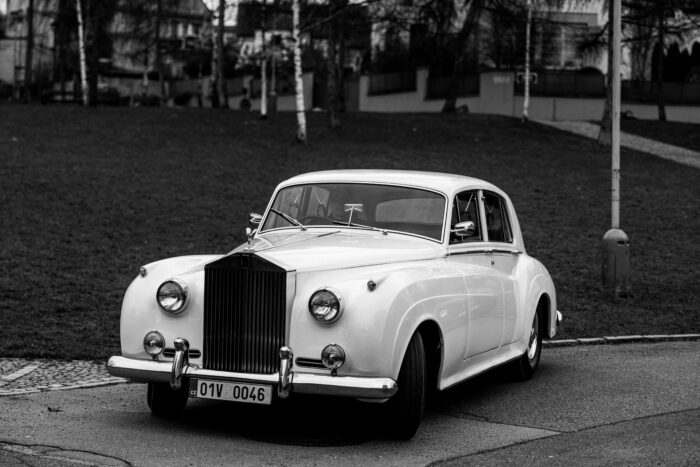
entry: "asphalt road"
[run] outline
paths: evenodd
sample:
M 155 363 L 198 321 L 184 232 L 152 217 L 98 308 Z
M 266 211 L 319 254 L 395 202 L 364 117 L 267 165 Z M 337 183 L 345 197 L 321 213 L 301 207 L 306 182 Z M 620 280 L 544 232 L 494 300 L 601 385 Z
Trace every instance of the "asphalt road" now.
M 44 466 L 107 465 L 461 465 L 621 465 L 700 465 L 700 342 L 659 343 L 545 348 L 539 373 L 528 383 L 511 383 L 497 370 L 442 393 L 430 408 L 417 435 L 409 443 L 386 440 L 379 428 L 381 420 L 377 406 L 328 398 L 318 399 L 297 397 L 283 405 L 270 408 L 194 400 L 179 420 L 163 420 L 152 417 L 146 406 L 144 385 L 124 384 L 99 388 L 48 392 L 0 398 L 0 464 Z

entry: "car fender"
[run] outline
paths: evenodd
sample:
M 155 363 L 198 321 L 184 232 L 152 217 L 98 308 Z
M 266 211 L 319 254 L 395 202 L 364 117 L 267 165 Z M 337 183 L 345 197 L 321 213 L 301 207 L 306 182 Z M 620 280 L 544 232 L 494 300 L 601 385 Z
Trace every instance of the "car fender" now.
M 524 319 L 520 326 L 520 335 L 521 339 L 529 330 L 540 300 L 544 297 L 547 301 L 546 316 L 546 334 L 542 337 L 552 338 L 556 333 L 556 313 L 557 307 L 555 286 L 547 270 L 539 261 L 532 259 L 534 267 L 534 271 L 528 283 L 526 300 L 524 301 L 526 313 Z
M 442 328 L 452 329 L 466 326 L 465 301 L 461 276 L 445 267 L 444 261 L 435 260 L 414 266 L 403 264 L 354 269 L 349 276 L 347 270 L 342 274 L 300 274 L 297 278 L 297 296 L 295 300 L 290 333 L 290 344 L 296 356 L 319 359 L 324 346 L 333 343 L 343 347 L 347 355 L 346 364 L 338 370 L 338 375 L 397 377 L 403 355 L 413 332 L 424 320 L 433 320 Z M 329 286 L 339 291 L 345 301 L 344 313 L 337 323 L 330 325 L 320 325 L 315 322 L 308 311 L 308 301 L 312 293 L 322 285 Z M 376 289 L 370 291 L 367 284 L 370 279 L 375 283 Z M 320 368 L 319 372 L 328 372 Z
M 146 275 L 139 274 L 128 287 L 122 303 L 120 323 L 120 337 L 123 356 L 137 358 L 150 358 L 143 349 L 143 338 L 148 331 L 157 331 L 164 335 L 166 347 L 173 347 L 174 338 L 186 336 L 190 342 L 191 347 L 201 349 L 202 341 L 201 330 L 204 280 L 203 269 L 204 265 L 220 257 L 220 255 L 195 255 L 169 258 L 145 265 L 142 269 Z M 167 314 L 161 310 L 156 300 L 157 289 L 162 282 L 175 277 L 185 282 L 188 288 L 189 300 L 187 307 L 181 314 L 175 315 Z
M 449 375 L 458 371 L 462 363 L 467 325 L 467 297 L 462 276 L 452 268 L 440 267 L 434 269 L 427 275 L 418 271 L 401 277 L 403 284 L 396 292 L 389 307 L 383 342 L 387 344 L 383 354 L 391 356 L 391 376 L 397 379 L 403 359 L 411 339 L 420 326 L 428 322 L 434 323 L 437 327 L 442 344 L 441 373 Z

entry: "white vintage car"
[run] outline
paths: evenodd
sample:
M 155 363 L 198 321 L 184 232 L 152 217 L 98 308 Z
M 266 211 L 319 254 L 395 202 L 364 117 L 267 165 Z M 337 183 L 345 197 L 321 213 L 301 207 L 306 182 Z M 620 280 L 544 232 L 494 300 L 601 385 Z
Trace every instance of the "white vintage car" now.
M 145 265 L 126 292 L 121 313 L 121 356 L 110 357 L 107 368 L 110 374 L 148 383 L 147 401 L 154 415 L 173 415 L 184 408 L 189 397 L 268 405 L 295 393 L 334 395 L 379 403 L 389 423 L 389 436 L 410 439 L 420 424 L 428 391 L 442 390 L 506 362 L 515 377 L 528 380 L 539 366 L 542 336 L 554 337 L 561 315 L 557 310 L 555 288 L 545 266 L 526 254 L 516 213 L 508 196 L 490 183 L 474 178 L 438 173 L 380 170 L 341 170 L 304 174 L 282 182 L 275 190 L 264 215 L 250 215 L 256 230 L 247 229 L 248 241 L 225 255 L 176 257 Z

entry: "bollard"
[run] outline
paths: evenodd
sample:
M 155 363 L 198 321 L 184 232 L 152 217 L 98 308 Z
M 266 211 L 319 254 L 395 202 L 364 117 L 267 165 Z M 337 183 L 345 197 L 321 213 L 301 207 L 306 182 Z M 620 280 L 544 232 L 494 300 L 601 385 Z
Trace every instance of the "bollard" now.
M 630 290 L 630 243 L 626 234 L 620 229 L 611 229 L 605 233 L 602 239 L 602 281 L 604 287 L 614 289 L 615 298 L 627 295 Z

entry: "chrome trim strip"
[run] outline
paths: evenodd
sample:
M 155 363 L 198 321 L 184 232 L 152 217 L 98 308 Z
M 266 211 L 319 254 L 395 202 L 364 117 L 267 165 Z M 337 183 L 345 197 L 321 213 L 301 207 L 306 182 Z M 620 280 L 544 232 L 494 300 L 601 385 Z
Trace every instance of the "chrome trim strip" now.
M 393 379 L 376 377 L 370 378 L 346 376 L 336 376 L 301 373 L 291 373 L 291 390 L 298 393 L 330 395 L 372 399 L 385 399 L 394 395 L 398 388 L 397 383 Z M 135 382 L 169 382 L 172 366 L 170 362 L 162 362 L 129 358 L 120 356 L 112 356 L 107 363 L 107 370 L 111 375 L 129 379 Z M 275 373 L 270 375 L 237 373 L 208 370 L 202 369 L 192 364 L 183 368 L 183 376 L 190 378 L 198 378 L 277 385 L 279 381 L 279 374 Z
M 485 254 L 490 253 L 490 250 L 484 249 L 471 249 L 473 250 L 457 251 L 449 251 L 448 249 L 448 256 L 464 255 L 469 254 Z
M 305 367 L 322 369 L 326 369 L 325 364 L 324 366 L 320 359 L 316 359 L 303 357 L 295 357 L 295 364 L 300 367 Z
M 356 397 L 372 399 L 385 399 L 394 395 L 398 389 L 397 383 L 392 378 L 369 378 L 345 376 L 331 376 L 311 374 L 295 374 L 293 386 L 295 392 L 310 394 L 333 395 L 337 396 Z
M 516 256 L 522 254 L 522 251 L 515 249 L 500 249 L 496 248 L 491 250 L 492 253 L 502 253 L 516 255 Z

